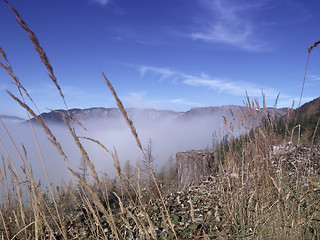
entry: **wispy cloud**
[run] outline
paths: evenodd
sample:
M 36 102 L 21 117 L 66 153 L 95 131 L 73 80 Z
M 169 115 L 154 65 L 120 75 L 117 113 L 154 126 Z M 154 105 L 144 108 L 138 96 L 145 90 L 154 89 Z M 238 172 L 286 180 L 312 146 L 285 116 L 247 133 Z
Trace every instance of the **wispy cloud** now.
M 177 75 L 177 73 L 169 68 L 162 68 L 150 66 L 142 66 L 138 69 L 142 77 L 143 76 L 147 73 L 152 73 L 160 76 L 160 80 L 163 80 L 175 76 L 173 75 Z
M 166 99 L 150 99 L 150 97 L 146 91 L 141 91 L 139 92 L 131 92 L 127 94 L 129 95 L 123 96 L 121 98 L 122 100 L 125 106 L 125 107 L 142 108 L 150 108 L 163 109 L 167 109 L 173 106 L 174 105 L 178 109 L 187 109 L 193 107 L 200 107 L 204 106 L 203 104 L 196 102 L 188 101 L 188 100 L 184 98 Z
M 176 98 L 178 99 L 173 99 L 169 101 L 170 103 L 179 104 L 185 105 L 193 107 L 195 106 L 198 107 L 204 106 L 203 104 L 195 102 L 187 101 L 186 99 L 182 98 Z
M 256 97 L 261 96 L 262 91 L 259 87 L 254 84 L 249 82 L 239 81 L 233 81 L 222 79 L 215 79 L 208 77 L 210 76 L 202 75 L 200 76 L 192 76 L 187 79 L 183 80 L 183 84 L 184 83 L 191 86 L 202 87 L 207 87 L 220 92 L 235 96 L 245 96 L 246 92 L 252 97 Z M 278 93 L 275 89 L 268 87 L 263 87 L 263 90 L 267 97 L 272 98 L 276 98 Z
M 96 3 L 102 5 L 106 5 L 109 1 L 110 0 L 91 0 L 91 2 Z
M 312 89 L 316 89 L 320 84 L 320 75 L 312 75 L 308 76 L 306 80 L 305 87 Z M 299 87 L 301 87 L 300 85 Z
M 247 91 L 250 98 L 260 98 L 262 95 L 262 89 L 266 97 L 267 103 L 272 106 L 279 93 L 277 89 L 267 86 L 257 86 L 256 84 L 246 81 L 240 81 L 221 78 L 214 78 L 204 73 L 200 74 L 190 74 L 168 68 L 164 68 L 153 66 L 141 66 L 139 69 L 141 76 L 148 77 L 149 75 L 156 77 L 160 80 L 164 80 L 199 88 L 207 88 L 219 93 L 223 93 L 233 97 L 244 97 Z M 295 106 L 296 108 L 299 101 L 299 96 L 290 96 L 281 92 L 278 100 L 277 107 L 291 107 L 293 100 L 295 101 Z M 177 98 L 167 101 L 172 104 L 185 105 L 192 107 L 200 107 L 204 104 L 189 101 L 183 97 L 181 98 Z M 302 104 L 312 100 L 316 97 L 305 96 L 302 100 Z M 316 75 L 311 75 L 310 78 L 313 81 L 320 81 L 320 76 Z
M 157 106 L 159 102 L 154 100 L 148 100 L 147 97 L 147 92 L 145 91 L 142 91 L 138 92 L 129 92 L 128 95 L 124 96 L 121 97 L 121 98 L 123 102 L 126 107 L 143 108 L 152 108 L 157 107 Z
M 2 91 L 6 89 L 6 86 L 2 84 L 0 84 L 0 91 Z
M 228 80 L 212 79 L 205 75 L 200 75 L 202 76 L 193 76 L 183 80 L 183 84 L 184 83 L 191 86 L 201 87 L 207 87 L 218 91 L 219 92 L 225 92 L 232 95 L 239 96 L 244 95 L 246 90 L 249 87 L 251 90 L 253 87 L 248 85 L 251 85 L 247 83 L 243 84 L 248 86 L 244 87 L 243 85 L 241 86 L 240 87 L 239 83 L 227 81 Z M 254 89 L 255 93 L 256 89 Z
M 204 87 L 209 88 L 221 93 L 224 93 L 235 96 L 245 96 L 246 92 L 248 92 L 249 96 L 254 97 L 261 96 L 261 88 L 252 83 L 243 81 L 234 81 L 226 79 L 221 78 L 213 78 L 204 73 L 197 75 L 192 75 L 177 71 L 172 70 L 168 68 L 162 68 L 151 66 L 143 66 L 139 68 L 140 73 L 144 76 L 149 73 L 159 76 L 159 80 L 169 79 L 175 82 L 179 81 L 179 82 L 190 86 L 199 87 Z M 263 90 L 267 97 L 275 99 L 278 93 L 277 90 L 264 85 Z
M 318 75 L 310 75 L 309 80 L 314 82 L 319 81 L 320 81 L 320 76 Z
M 220 43 L 239 48 L 252 51 L 261 51 L 265 49 L 266 43 L 262 41 L 258 38 L 259 34 L 258 30 L 260 29 L 254 19 L 254 13 L 260 10 L 264 5 L 264 1 L 241 1 L 209 0 L 201 0 L 199 2 L 202 6 L 210 11 L 209 17 L 206 15 L 206 20 L 202 27 L 199 31 L 194 31 L 190 36 L 195 40 L 201 40 L 216 43 Z

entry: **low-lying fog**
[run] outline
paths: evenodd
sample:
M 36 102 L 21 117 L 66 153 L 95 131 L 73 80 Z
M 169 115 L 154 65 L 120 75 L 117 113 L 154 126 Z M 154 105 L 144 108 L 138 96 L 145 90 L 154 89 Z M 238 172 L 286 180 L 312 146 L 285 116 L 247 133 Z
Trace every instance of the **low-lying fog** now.
M 152 143 L 152 153 L 154 157 L 155 165 L 158 170 L 165 165 L 171 155 L 175 160 L 175 154 L 180 151 L 195 150 L 201 150 L 207 148 L 212 148 L 213 140 L 212 134 L 216 130 L 217 132 L 223 120 L 222 117 L 213 119 L 204 117 L 202 118 L 192 118 L 192 120 L 163 119 L 158 121 L 146 122 L 142 120 L 133 122 L 137 130 L 141 143 L 146 147 L 150 138 Z M 111 151 L 117 150 L 120 162 L 123 165 L 126 160 L 130 160 L 133 165 L 142 160 L 142 153 L 138 148 L 135 140 L 129 128 L 122 119 L 104 120 L 93 120 L 82 122 L 88 130 L 86 131 L 76 126 L 76 132 L 78 136 L 86 136 L 98 140 L 106 146 Z M 46 182 L 44 173 L 38 149 L 29 123 L 21 123 L 6 121 L 6 126 L 22 156 L 25 158 L 22 146 L 22 143 L 25 147 L 27 152 L 27 162 L 31 165 L 36 180 L 41 179 L 42 182 Z M 49 176 L 50 181 L 54 184 L 60 184 L 62 179 L 67 182 L 71 177 L 62 158 L 39 125 L 34 125 L 36 134 Z M 51 124 L 49 127 L 60 143 L 70 162 L 74 170 L 79 170 L 81 158 L 80 152 L 66 126 L 62 124 Z M 114 176 L 113 160 L 111 156 L 98 145 L 87 140 L 80 140 L 87 151 L 89 156 L 99 173 L 106 172 L 110 176 Z M 4 127 L 0 127 L 0 138 L 14 162 L 19 169 L 22 164 L 13 146 L 3 128 Z M 0 152 L 7 163 L 7 154 L 1 146 Z

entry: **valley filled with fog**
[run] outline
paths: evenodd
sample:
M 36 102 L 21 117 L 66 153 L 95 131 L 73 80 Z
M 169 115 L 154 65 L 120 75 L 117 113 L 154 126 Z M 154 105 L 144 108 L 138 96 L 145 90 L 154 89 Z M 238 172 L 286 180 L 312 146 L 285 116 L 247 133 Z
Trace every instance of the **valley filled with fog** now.
M 152 153 L 155 160 L 155 165 L 159 170 L 166 162 L 170 156 L 175 157 L 176 152 L 194 149 L 198 150 L 212 146 L 212 132 L 217 129 L 221 122 L 213 122 L 208 119 L 199 119 L 193 121 L 177 122 L 166 120 L 147 124 L 137 123 L 136 128 L 142 144 L 146 147 L 150 138 L 152 143 Z M 77 126 L 75 127 L 77 135 L 89 137 L 98 140 L 109 150 L 114 152 L 116 150 L 122 165 L 127 159 L 131 161 L 134 166 L 137 161 L 142 161 L 142 155 L 129 128 L 122 119 L 116 122 L 112 121 L 92 120 L 83 123 L 87 129 L 87 131 Z M 38 148 L 29 123 L 15 123 L 6 121 L 6 126 L 22 156 L 32 167 L 35 178 L 45 179 Z M 48 140 L 46 135 L 40 126 L 35 123 L 34 128 L 43 158 L 44 159 L 50 180 L 55 184 L 60 184 L 62 177 L 66 182 L 70 177 L 64 161 L 52 143 Z M 50 124 L 49 127 L 61 145 L 69 160 L 73 169 L 78 170 L 81 166 L 81 154 L 66 126 L 62 124 Z M 81 141 L 98 172 L 106 172 L 111 175 L 114 173 L 113 165 L 113 159 L 106 151 L 96 144 L 87 140 L 81 140 Z M 3 128 L 0 128 L 1 139 L 11 158 L 15 162 L 17 168 L 22 165 L 18 155 Z M 2 147 L 1 153 L 6 160 L 7 155 Z M 25 157 L 22 145 L 26 148 L 27 157 Z
M 212 149 L 215 144 L 220 141 L 223 135 L 236 136 L 247 131 L 246 125 L 252 125 L 247 121 L 239 130 L 239 122 L 242 113 L 239 106 L 221 106 L 223 107 L 198 108 L 185 112 L 158 111 L 153 109 L 143 110 L 129 109 L 128 114 L 137 130 L 138 135 L 143 147 L 147 147 L 151 139 L 151 146 L 155 169 L 160 170 L 167 162 L 170 157 L 174 159 L 177 152 L 192 150 Z M 71 114 L 78 118 L 86 128 L 86 130 L 73 122 L 78 137 L 89 137 L 99 141 L 111 152 L 117 152 L 122 167 L 128 159 L 133 166 L 142 161 L 143 156 L 135 141 L 130 129 L 119 112 L 115 110 L 97 108 L 82 110 L 71 110 Z M 7 119 L 4 123 L 22 157 L 26 159 L 27 165 L 31 165 L 35 179 L 45 182 L 45 176 L 40 155 L 41 151 L 48 173 L 50 181 L 54 184 L 60 185 L 62 179 L 67 183 L 71 176 L 63 159 L 55 147 L 49 140 L 39 124 L 32 120 L 33 125 L 40 148 L 39 152 L 29 121 Z M 52 113 L 43 116 L 52 132 L 57 139 L 66 155 L 72 168 L 77 171 L 81 168 L 81 154 L 66 125 L 60 120 L 52 117 Z M 111 177 L 115 176 L 112 156 L 95 143 L 81 138 L 81 142 L 95 166 L 98 173 L 106 173 Z M 1 141 L 6 150 L 1 146 L 0 152 L 6 161 L 8 153 L 18 169 L 22 166 L 21 160 L 3 127 L 0 130 Z M 219 127 L 222 133 L 219 137 Z M 23 146 L 25 147 L 26 153 L 24 153 Z

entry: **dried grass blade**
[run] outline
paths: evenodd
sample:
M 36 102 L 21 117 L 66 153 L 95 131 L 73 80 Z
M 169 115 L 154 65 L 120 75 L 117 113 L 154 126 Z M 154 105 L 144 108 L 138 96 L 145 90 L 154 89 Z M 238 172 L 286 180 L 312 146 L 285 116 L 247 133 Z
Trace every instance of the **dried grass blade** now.
M 172 223 L 170 217 L 169 213 L 165 205 L 160 189 L 153 172 L 147 160 L 147 158 L 140 141 L 136 130 L 132 122 L 129 118 L 125 109 L 121 101 L 118 97 L 112 85 L 103 72 L 102 71 L 103 78 L 104 76 L 105 81 L 109 88 L 117 103 L 117 105 L 125 119 L 130 128 L 132 133 L 134 136 L 138 146 L 141 150 L 145 160 L 146 160 L 150 173 L 157 189 L 157 191 L 159 195 L 163 206 L 166 212 L 167 217 L 168 221 L 176 239 L 178 239 Z
M 103 214 L 105 215 L 109 225 L 111 226 L 113 232 L 116 236 L 116 239 L 119 239 L 117 228 L 114 221 L 113 217 L 112 212 L 108 213 L 103 205 L 100 200 L 98 195 L 97 194 L 88 183 L 85 182 L 83 178 L 79 176 L 80 175 L 73 170 L 74 169 L 68 168 L 71 173 L 82 183 L 82 185 L 86 187 L 90 193 L 93 199 L 94 203 Z
M 68 161 L 68 159 L 63 150 L 60 144 L 50 130 L 45 124 L 34 112 L 29 106 L 24 103 L 10 92 L 11 91 L 7 91 L 8 94 L 25 109 L 31 114 L 42 127 L 45 132 L 48 136 L 49 141 L 56 147 L 60 154 L 64 159 L 64 160 Z
M 125 120 L 129 126 L 133 135 L 134 135 L 136 142 L 138 146 L 141 150 L 143 153 L 143 155 L 145 155 L 142 145 L 138 137 L 137 131 L 136 130 L 132 122 L 129 118 L 125 109 L 122 103 L 118 97 L 112 85 L 103 72 L 102 71 L 103 78 L 104 76 L 105 81 L 109 88 L 116 101 L 118 107 L 125 119 Z
M 76 123 L 83 129 L 86 131 L 87 131 L 86 127 L 76 118 L 70 115 L 68 115 L 60 111 L 51 109 L 47 109 L 49 110 L 56 113 L 61 114 L 59 115 L 66 117 L 64 118 L 68 118 Z
M 94 180 L 98 187 L 100 185 L 98 175 L 95 169 L 94 165 L 90 159 L 86 151 L 80 142 L 78 137 L 77 137 L 75 133 L 69 124 L 64 117 L 65 116 L 62 116 L 65 123 L 75 142 L 79 149 L 82 156 L 85 160 L 87 165 L 88 165 L 93 176 Z
M 20 230 L 18 230 L 20 231 L 16 233 L 11 239 L 12 240 L 14 240 L 20 233 L 24 231 L 29 227 L 34 224 L 35 224 L 36 221 L 33 221 L 27 225 Z

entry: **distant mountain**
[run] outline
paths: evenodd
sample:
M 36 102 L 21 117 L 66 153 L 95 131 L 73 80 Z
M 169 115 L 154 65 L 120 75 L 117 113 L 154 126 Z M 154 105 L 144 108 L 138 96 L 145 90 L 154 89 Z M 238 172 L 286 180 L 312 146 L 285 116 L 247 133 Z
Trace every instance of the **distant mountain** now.
M 71 116 L 79 120 L 99 119 L 102 118 L 117 118 L 121 116 L 120 114 L 121 114 L 119 110 L 115 108 L 96 108 L 80 109 L 74 108 L 76 109 L 70 109 L 69 112 Z M 63 123 L 63 119 L 61 114 L 57 113 L 60 112 L 66 115 L 69 113 L 65 110 L 64 110 L 59 109 L 55 111 L 51 111 L 47 113 L 43 113 L 39 115 L 45 122 L 50 123 Z M 33 118 L 32 121 L 36 121 Z
M 186 118 L 198 116 L 197 117 L 212 115 L 221 115 L 226 117 L 227 118 L 232 117 L 232 115 L 234 115 L 233 117 L 239 116 L 240 117 L 243 113 L 247 113 L 247 108 L 243 106 L 233 105 L 222 105 L 224 106 L 206 107 L 193 108 L 181 114 Z M 288 112 L 288 108 L 282 108 L 278 109 L 274 108 L 269 108 L 269 107 L 265 109 L 267 113 L 272 116 L 282 116 Z M 259 111 L 256 109 L 259 114 L 262 114 L 262 110 Z
M 70 115 L 80 121 L 101 120 L 106 119 L 115 120 L 123 117 L 119 109 L 115 108 L 111 108 L 95 107 L 96 108 L 78 109 L 70 109 L 69 111 Z M 181 113 L 168 110 L 144 109 L 128 108 L 126 110 L 130 118 L 134 119 L 141 118 L 150 121 L 154 121 L 169 117 L 176 117 Z M 50 123 L 54 123 L 58 124 L 63 122 L 62 116 L 58 112 L 68 115 L 66 110 L 57 110 L 46 113 L 43 113 L 39 115 L 45 122 Z M 31 120 L 35 123 L 35 118 Z
M 178 112 L 167 110 L 146 109 L 130 108 L 126 109 L 129 117 L 131 119 L 135 122 L 147 123 L 156 121 L 167 120 L 185 121 L 195 119 L 205 119 L 223 121 L 223 115 L 227 119 L 234 119 L 241 118 L 243 113 L 247 112 L 246 107 L 234 105 L 224 105 L 226 106 L 212 107 L 205 107 L 193 108 L 185 112 Z M 110 120 L 123 120 L 120 110 L 116 108 L 110 108 L 94 107 L 96 108 L 80 109 L 70 109 L 69 112 L 71 116 L 81 121 Z M 62 114 L 52 111 L 47 113 L 43 113 L 39 116 L 47 123 L 53 123 L 58 124 L 63 123 Z M 271 115 L 280 116 L 285 115 L 288 110 L 286 109 L 281 109 L 267 108 L 267 113 Z M 58 111 L 67 114 L 67 110 L 56 110 Z M 32 122 L 36 122 L 34 118 Z M 260 110 L 260 115 L 263 113 Z
M 3 120 L 19 121 L 24 121 L 25 119 L 15 116 L 1 115 L 0 114 L 0 119 Z
M 306 103 L 300 107 L 294 110 L 294 114 L 292 114 L 292 116 L 296 116 L 296 114 L 298 114 L 298 118 L 304 118 L 313 116 L 319 113 L 320 111 L 320 97 L 317 98 L 311 101 Z

